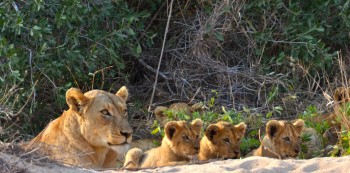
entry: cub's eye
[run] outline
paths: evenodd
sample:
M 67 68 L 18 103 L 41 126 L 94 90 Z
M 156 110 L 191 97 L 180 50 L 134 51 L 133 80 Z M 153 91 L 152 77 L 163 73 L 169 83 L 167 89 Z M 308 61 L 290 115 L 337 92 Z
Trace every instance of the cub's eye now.
M 198 136 L 197 134 L 196 139 L 199 139 L 199 135 Z
M 190 140 L 188 136 L 184 136 L 182 137 L 185 141 L 189 141 Z
M 288 137 L 284 137 L 283 140 L 287 142 L 290 142 L 290 138 Z
M 237 138 L 237 141 L 240 141 L 241 139 L 242 138 Z
M 101 111 L 102 115 L 103 116 L 107 118 L 110 118 L 111 116 L 111 114 L 107 111 L 109 110 L 104 109 L 106 110 L 103 110 Z
M 230 140 L 227 138 L 226 138 L 222 140 L 226 143 L 230 143 Z
M 123 112 L 123 115 L 126 116 L 128 112 L 127 113 L 127 109 L 126 108 Z

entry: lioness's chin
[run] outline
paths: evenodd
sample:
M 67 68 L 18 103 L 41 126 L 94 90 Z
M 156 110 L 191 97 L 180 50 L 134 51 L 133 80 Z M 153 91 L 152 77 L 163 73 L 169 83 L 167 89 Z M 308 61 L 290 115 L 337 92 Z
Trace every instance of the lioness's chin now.
M 112 148 L 111 149 L 119 153 L 120 152 L 126 151 L 125 152 L 129 150 L 130 146 L 128 143 L 123 143 L 125 144 L 113 145 L 108 145 Z

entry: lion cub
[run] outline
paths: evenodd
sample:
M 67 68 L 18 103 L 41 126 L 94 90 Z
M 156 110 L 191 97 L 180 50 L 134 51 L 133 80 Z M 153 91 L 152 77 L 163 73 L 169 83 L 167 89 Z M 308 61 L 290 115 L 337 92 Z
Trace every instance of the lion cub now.
M 346 106 L 350 101 L 350 88 L 346 87 L 339 87 L 334 90 L 333 98 L 334 102 L 334 110 L 332 113 L 328 114 L 324 114 L 314 118 L 313 121 L 316 123 L 325 123 L 329 125 L 329 129 L 323 134 L 323 138 L 324 138 L 326 142 L 326 146 L 329 145 L 334 145 L 339 141 L 341 141 L 340 132 L 342 128 L 341 124 L 343 124 L 340 122 L 347 122 L 347 116 L 342 116 L 344 115 L 346 110 Z
M 304 127 L 304 122 L 302 119 L 298 119 L 292 122 L 290 121 L 285 121 L 271 120 L 267 123 L 266 128 L 266 134 L 261 143 L 259 148 L 249 153 L 247 156 L 261 156 L 275 158 L 283 159 L 288 158 L 295 158 L 299 155 L 300 149 L 301 137 L 300 139 L 301 133 Z
M 220 121 L 219 123 L 209 125 L 205 132 L 205 136 L 202 139 L 200 143 L 200 151 L 198 156 L 200 160 L 219 159 L 217 158 L 230 159 L 240 158 L 240 146 L 241 140 L 244 136 L 246 129 L 246 124 L 242 122 L 237 125 L 234 125 L 227 122 Z
M 197 156 L 199 151 L 200 145 L 200 134 L 203 123 L 200 119 L 195 119 L 190 123 L 183 121 L 170 121 L 166 124 L 164 129 L 165 135 L 163 138 L 162 143 L 160 147 L 154 148 L 143 153 L 141 149 L 136 148 L 130 149 L 126 155 L 124 164 L 124 168 L 144 168 L 166 166 L 182 164 L 188 163 L 190 159 Z

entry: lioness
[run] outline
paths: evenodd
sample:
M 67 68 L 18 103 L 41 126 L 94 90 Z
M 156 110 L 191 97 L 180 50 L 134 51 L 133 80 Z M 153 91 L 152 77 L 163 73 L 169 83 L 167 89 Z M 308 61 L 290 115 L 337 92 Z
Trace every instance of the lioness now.
M 183 114 L 191 116 L 192 114 L 193 113 L 197 111 L 200 112 L 203 110 L 204 105 L 201 103 L 197 103 L 191 106 L 189 104 L 181 102 L 177 102 L 179 103 L 174 103 L 168 107 L 162 106 L 158 106 L 154 111 L 156 118 L 159 122 L 160 124 L 164 126 L 168 121 L 168 117 L 166 113 L 166 111 L 172 111 L 173 115 L 175 115 L 175 118 L 178 113 L 183 113 Z
M 302 119 L 298 119 L 293 122 L 289 121 L 285 121 L 271 120 L 267 123 L 266 128 L 266 134 L 261 143 L 259 148 L 246 155 L 249 156 L 261 156 L 275 158 L 283 159 L 291 157 L 291 158 L 295 158 L 299 155 L 300 149 L 301 137 L 300 139 L 301 133 L 304 127 L 304 122 Z
M 205 136 L 201 139 L 200 146 L 200 151 L 198 156 L 199 160 L 205 160 L 222 158 L 223 159 L 234 159 L 240 157 L 240 146 L 241 140 L 244 136 L 246 128 L 246 124 L 242 122 L 237 125 L 233 125 L 227 122 L 220 121 L 220 122 L 208 126 L 205 132 Z
M 136 148 L 129 150 L 125 157 L 124 168 L 145 168 L 165 166 L 183 164 L 187 163 L 192 158 L 197 156 L 200 148 L 200 133 L 203 123 L 200 119 L 195 119 L 190 123 L 183 121 L 170 121 L 166 124 L 164 129 L 165 135 L 163 138 L 162 143 L 160 147 L 154 148 L 143 153 L 140 149 Z
M 41 147 L 42 151 L 53 159 L 60 161 L 67 164 L 78 166 L 83 166 L 91 168 L 111 168 L 115 166 L 118 159 L 123 159 L 124 155 L 128 149 L 132 138 L 132 130 L 127 119 L 126 102 L 128 95 L 128 89 L 123 85 L 116 94 L 114 94 L 100 90 L 93 90 L 83 94 L 79 89 L 73 88 L 69 89 L 66 93 L 66 101 L 69 106 L 68 110 L 64 112 L 61 116 L 49 123 L 47 127 L 37 136 L 26 145 L 26 149 L 32 149 L 35 147 Z

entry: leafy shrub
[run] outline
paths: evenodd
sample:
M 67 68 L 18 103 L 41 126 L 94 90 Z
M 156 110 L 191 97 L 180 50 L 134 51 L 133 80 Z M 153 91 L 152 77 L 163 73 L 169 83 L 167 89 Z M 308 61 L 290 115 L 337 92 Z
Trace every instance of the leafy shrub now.
M 125 1 L 94 1 L 68 0 L 52 0 L 44 1 L 40 0 L 22 1 L 5 0 L 0 3 L 0 81 L 2 95 L 6 94 L 5 88 L 14 86 L 18 96 L 17 100 L 11 96 L 6 102 L 0 103 L 6 105 L 17 105 L 12 109 L 17 112 L 29 97 L 32 101 L 23 112 L 30 115 L 29 120 L 35 121 L 36 126 L 41 128 L 50 119 L 55 118 L 65 105 L 65 91 L 71 87 L 77 87 L 85 91 L 92 89 L 116 90 L 120 85 L 125 85 L 129 80 L 129 73 L 126 64 L 132 62 L 132 58 L 139 56 L 142 51 L 142 47 L 147 47 L 153 44 L 152 40 L 155 35 L 151 30 L 145 31 L 146 23 L 153 9 L 138 9 L 131 6 Z M 0 114 L 0 118 L 5 118 L 4 114 Z M 155 1 L 152 6 L 158 6 Z
M 298 64 L 302 65 L 305 70 L 313 76 L 317 72 L 326 71 L 331 72 L 333 68 L 333 63 L 336 51 L 340 49 L 347 49 L 342 46 L 350 44 L 350 37 L 347 35 L 350 28 L 349 1 L 327 0 L 310 1 L 306 2 L 301 0 L 293 1 L 276 0 L 268 1 L 253 0 L 246 3 L 244 11 L 243 20 L 249 28 L 249 32 L 254 36 L 254 40 L 256 44 L 256 56 L 261 58 L 261 64 L 265 64 L 264 69 L 268 73 L 277 71 L 282 73 L 288 75 L 292 72 L 294 73 L 294 80 L 300 80 L 300 76 L 295 76 L 298 72 Z

